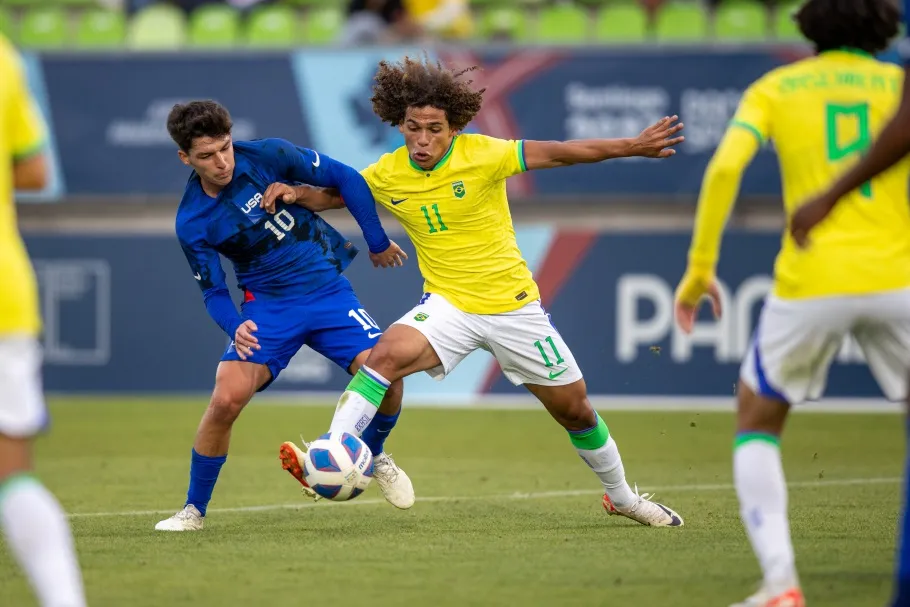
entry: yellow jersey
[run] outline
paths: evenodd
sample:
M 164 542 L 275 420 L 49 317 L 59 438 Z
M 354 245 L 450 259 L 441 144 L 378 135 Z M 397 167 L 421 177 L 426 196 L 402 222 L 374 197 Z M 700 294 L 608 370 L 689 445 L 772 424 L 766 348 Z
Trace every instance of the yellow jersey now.
M 0 336 L 15 334 L 36 335 L 40 330 L 40 320 L 37 289 L 35 276 L 17 226 L 13 197 L 13 164 L 43 150 L 44 128 L 38 111 L 29 93 L 21 60 L 8 41 L 0 34 L 0 120 L 0 286 Z
M 466 5 L 465 0 L 459 0 L 459 4 L 465 5 L 465 10 L 463 10 L 459 16 L 449 22 L 439 33 L 446 37 L 459 38 L 464 38 L 470 36 L 473 30 L 473 23 Z M 426 19 L 444 3 L 439 0 L 404 0 L 403 4 L 409 15 L 413 17 L 418 23 L 424 23 Z
M 861 156 L 895 112 L 900 102 L 904 70 L 858 51 L 829 51 L 772 71 L 752 85 L 745 93 L 731 126 L 746 129 L 761 141 L 773 140 L 781 171 L 785 211 L 788 217 L 806 200 L 823 191 Z M 787 232 L 783 238 L 782 247 L 775 264 L 775 295 L 787 299 L 873 293 L 910 287 L 910 202 L 908 198 L 910 163 L 906 160 L 849 195 L 811 234 L 811 247 L 801 251 Z
M 475 134 L 463 134 L 455 137 L 447 153 L 432 170 L 422 169 L 411 160 L 406 146 L 385 155 L 362 172 L 376 200 L 399 220 L 415 247 L 421 273 L 425 280 L 425 292 L 440 294 L 460 310 L 474 314 L 496 314 L 515 310 L 539 298 L 539 291 L 530 271 L 518 248 L 506 193 L 506 178 L 526 170 L 523 141 L 508 141 Z

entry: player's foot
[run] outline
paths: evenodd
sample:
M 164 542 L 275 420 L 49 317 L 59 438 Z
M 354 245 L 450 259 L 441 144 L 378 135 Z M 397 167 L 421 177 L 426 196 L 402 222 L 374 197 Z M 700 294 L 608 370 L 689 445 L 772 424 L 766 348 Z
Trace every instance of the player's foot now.
M 203 529 L 204 517 L 194 505 L 189 504 L 168 519 L 163 520 L 156 524 L 155 530 L 162 531 L 197 531 Z
M 304 477 L 303 467 L 303 463 L 305 453 L 292 442 L 289 441 L 282 444 L 279 450 L 279 458 L 283 469 L 287 471 L 301 484 L 303 493 L 315 501 L 321 498 L 307 483 Z
M 605 493 L 603 500 L 603 506 L 609 515 L 621 515 L 647 526 L 670 527 L 678 527 L 684 525 L 683 519 L 673 510 L 659 503 L 651 501 L 653 494 L 638 494 L 637 485 L 635 489 L 637 499 L 630 506 L 621 508 L 615 506 Z
M 731 605 L 731 607 L 805 607 L 805 600 L 798 583 L 789 583 L 772 587 L 764 584 L 758 592 L 741 602 Z
M 415 502 L 415 495 L 412 483 L 408 476 L 394 461 L 391 456 L 383 452 L 373 457 L 373 477 L 388 502 L 399 509 L 409 509 Z

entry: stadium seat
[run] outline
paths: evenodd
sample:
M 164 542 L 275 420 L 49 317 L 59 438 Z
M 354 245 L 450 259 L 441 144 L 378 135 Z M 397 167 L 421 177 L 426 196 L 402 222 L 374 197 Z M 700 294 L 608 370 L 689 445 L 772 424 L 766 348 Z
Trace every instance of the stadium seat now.
M 15 23 L 12 15 L 9 10 L 3 7 L 0 7 L 0 34 L 2 34 L 11 40 L 15 41 Z
M 124 15 L 120 10 L 92 9 L 80 15 L 77 27 L 75 41 L 78 46 L 86 48 L 107 48 L 120 46 L 124 43 L 126 26 Z
M 675 1 L 662 6 L 657 13 L 655 25 L 655 34 L 658 40 L 664 42 L 688 42 L 705 40 L 708 36 L 708 17 L 706 11 L 700 4 Z
M 141 10 L 134 16 L 128 26 L 127 43 L 131 48 L 151 50 L 180 48 L 186 44 L 187 34 L 187 26 L 185 16 L 181 10 L 171 5 L 165 4 L 156 4 Z
M 768 36 L 768 14 L 764 6 L 753 0 L 735 0 L 722 3 L 716 10 L 714 25 L 715 37 L 721 40 L 754 41 L 765 40 Z
M 601 43 L 617 43 L 640 42 L 645 40 L 648 34 L 648 16 L 646 11 L 637 4 L 621 4 L 607 6 L 599 11 L 595 25 L 596 38 Z
M 299 6 L 317 8 L 345 8 L 348 3 L 347 0 L 286 0 L 290 3 Z
M 783 4 L 779 4 L 775 7 L 774 26 L 773 27 L 775 38 L 782 40 L 793 41 L 805 41 L 793 17 L 793 16 L 801 4 L 790 2 Z
M 24 47 L 38 49 L 61 48 L 68 42 L 68 27 L 66 11 L 61 8 L 46 6 L 29 10 L 22 16 L 19 26 L 19 34 L 17 38 L 19 44 Z
M 586 42 L 588 37 L 589 21 L 585 10 L 575 5 L 562 3 L 541 8 L 539 15 L 536 40 L 546 43 L 578 44 Z
M 341 8 L 320 8 L 309 10 L 304 17 L 304 39 L 307 44 L 328 44 L 334 41 L 340 33 L 344 25 L 345 15 Z
M 236 9 L 227 4 L 206 4 L 193 11 L 190 17 L 189 34 L 189 41 L 192 46 L 210 48 L 235 46 L 240 38 L 240 14 Z
M 523 41 L 528 39 L 528 24 L 526 15 L 521 9 L 510 6 L 493 7 L 485 11 L 482 16 L 479 30 L 483 37 L 493 40 Z
M 294 9 L 280 5 L 258 7 L 250 14 L 247 27 L 247 41 L 250 46 L 259 47 L 291 47 L 295 45 L 298 38 L 297 13 Z

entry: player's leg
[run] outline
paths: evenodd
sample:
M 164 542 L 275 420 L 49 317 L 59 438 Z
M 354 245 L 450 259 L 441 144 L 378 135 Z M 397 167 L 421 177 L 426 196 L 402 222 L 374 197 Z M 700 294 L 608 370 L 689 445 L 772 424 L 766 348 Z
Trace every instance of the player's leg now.
M 910 518 L 908 510 L 910 506 L 910 394 L 908 394 L 905 404 L 905 434 L 908 438 L 908 446 L 905 450 L 904 491 L 902 512 L 899 523 L 899 535 L 897 545 L 897 556 L 895 570 L 895 579 L 891 607 L 910 607 Z
M 765 304 L 749 350 L 742 365 L 737 393 L 737 426 L 733 449 L 734 482 L 739 501 L 741 518 L 763 574 L 763 582 L 758 592 L 741 603 L 737 607 L 763 607 L 776 604 L 803 605 L 788 521 L 788 496 L 780 449 L 780 438 L 790 406 L 821 395 L 826 382 L 828 369 L 852 322 L 849 305 L 840 299 L 787 301 L 769 297 Z
M 47 417 L 40 386 L 40 349 L 33 337 L 0 339 L 0 522 L 9 548 L 26 573 L 41 605 L 54 606 L 81 607 L 86 604 L 81 576 L 70 530 L 64 511 L 54 497 L 33 474 L 31 457 L 32 439 L 45 425 Z

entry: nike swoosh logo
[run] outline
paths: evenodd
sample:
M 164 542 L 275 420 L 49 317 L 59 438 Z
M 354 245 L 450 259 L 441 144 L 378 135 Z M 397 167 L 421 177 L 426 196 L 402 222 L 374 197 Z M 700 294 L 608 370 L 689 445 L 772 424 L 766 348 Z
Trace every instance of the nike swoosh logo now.
M 318 152 L 314 151 L 314 155 L 316 156 L 316 160 L 312 163 L 313 167 L 319 167 L 321 162 L 320 156 L 319 156 Z
M 567 367 L 557 371 L 551 371 L 549 374 L 549 379 L 552 380 L 556 379 L 558 377 L 570 369 Z
M 394 207 L 394 205 L 397 205 L 407 200 L 408 200 L 408 198 L 400 199 L 401 200 L 396 200 L 393 198 L 391 199 L 391 203 Z
M 194 278 L 198 281 L 201 281 L 201 274 L 197 272 L 197 273 L 194 274 Z
M 368 338 L 372 338 L 371 339 L 379 336 L 383 334 L 380 332 L 377 333 L 368 333 Z

